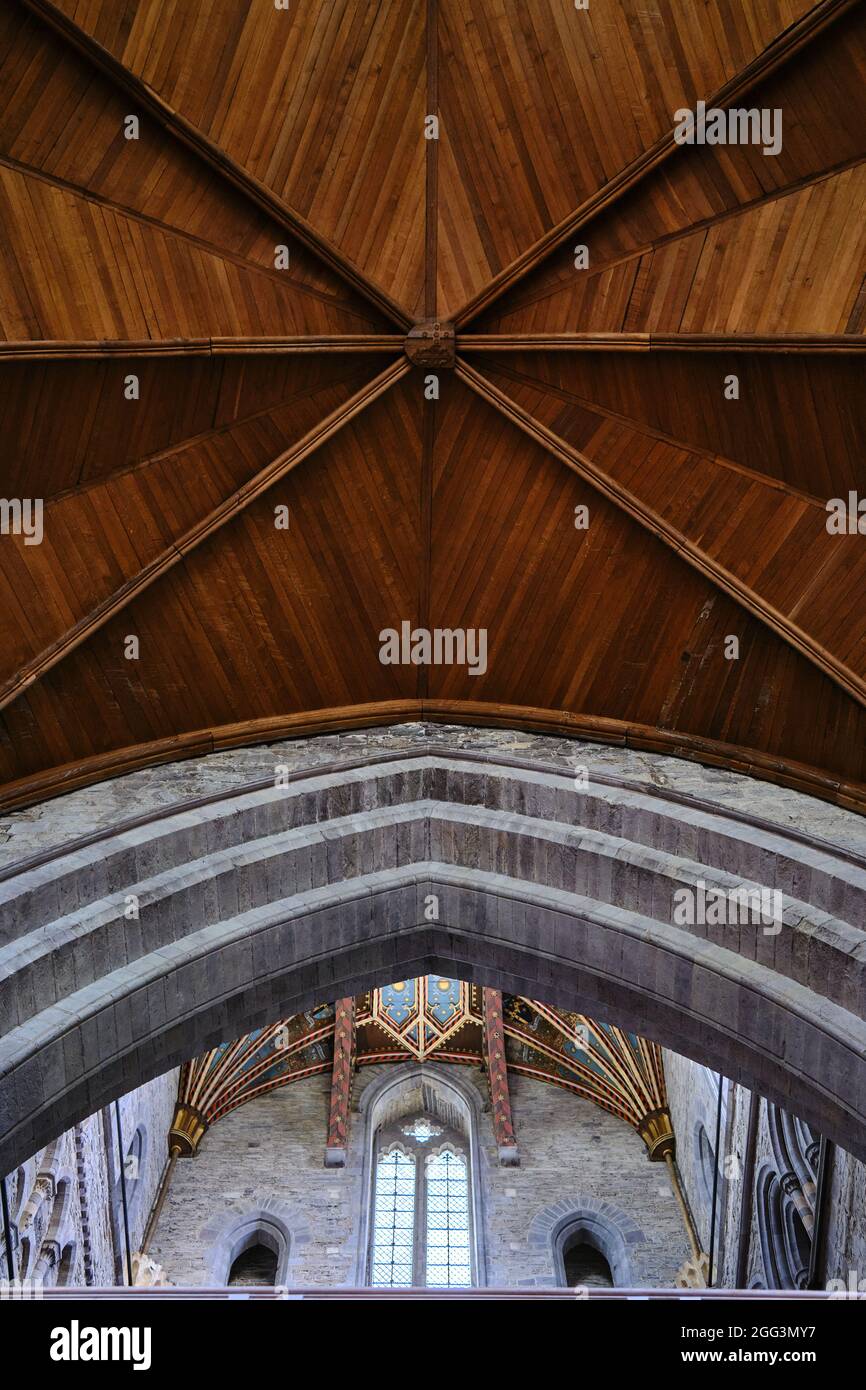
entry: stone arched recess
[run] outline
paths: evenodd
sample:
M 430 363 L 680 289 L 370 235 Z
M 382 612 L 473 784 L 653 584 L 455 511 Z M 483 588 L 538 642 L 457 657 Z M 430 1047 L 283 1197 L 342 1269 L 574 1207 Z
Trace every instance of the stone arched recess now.
M 224 754 L 215 791 L 172 805 L 172 786 L 215 786 L 165 769 L 160 797 L 133 822 L 118 825 L 105 806 L 138 806 L 133 775 L 109 785 L 92 833 L 7 868 L 0 880 L 0 1170 L 7 1172 L 61 1131 L 115 1097 L 219 1041 L 316 1004 L 425 970 L 458 975 L 625 1025 L 759 1090 L 863 1158 L 866 1154 L 866 868 L 862 819 L 849 812 L 734 774 L 642 754 L 639 769 L 567 740 L 437 728 L 435 735 L 418 727 L 371 733 L 355 758 L 333 736 L 259 751 L 261 775 L 252 785 L 231 785 Z M 674 893 L 702 882 L 733 888 L 745 882 L 780 890 L 784 920 L 769 934 L 757 926 L 677 925 Z M 44 824 L 69 824 L 68 806 L 40 808 Z
M 233 1265 L 238 1256 L 255 1244 L 261 1243 L 276 1255 L 275 1285 L 285 1285 L 288 1281 L 291 1262 L 295 1247 L 309 1240 L 309 1231 L 305 1222 L 300 1223 L 289 1205 L 276 1199 L 268 1199 L 260 1206 L 222 1212 L 210 1219 L 199 1233 L 205 1251 L 207 1282 L 212 1286 L 226 1286 Z
M 353 1282 L 360 1287 L 368 1282 L 373 1179 L 377 1130 L 395 1119 L 422 1110 L 438 1118 L 465 1137 L 469 1161 L 471 1197 L 471 1222 L 475 1284 L 482 1287 L 488 1283 L 487 1254 L 484 1235 L 486 1228 L 485 1204 L 487 1199 L 481 1143 L 479 1137 L 479 1118 L 485 1106 L 479 1092 L 448 1068 L 406 1062 L 392 1067 L 363 1091 L 358 1107 L 359 1117 L 363 1124 L 363 1142 L 360 1233 Z
M 635 1257 L 647 1242 L 645 1233 L 625 1211 L 611 1202 L 591 1197 L 575 1197 L 544 1208 L 534 1216 L 529 1229 L 529 1244 L 533 1247 L 549 1247 L 556 1283 L 565 1287 L 564 1245 L 570 1238 L 575 1237 L 599 1251 L 607 1261 L 615 1287 L 632 1287 L 641 1282 L 636 1276 Z

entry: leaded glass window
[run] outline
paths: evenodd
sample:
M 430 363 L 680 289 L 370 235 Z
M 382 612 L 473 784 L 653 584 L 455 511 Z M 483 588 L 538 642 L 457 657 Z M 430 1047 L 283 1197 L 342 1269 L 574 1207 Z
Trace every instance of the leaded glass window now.
M 372 1197 L 373 1205 L 370 1250 L 370 1283 L 376 1287 L 471 1287 L 473 1278 L 470 1163 L 463 1136 L 423 1114 L 378 1132 Z
M 448 1149 L 427 1159 L 425 1172 L 426 1202 L 426 1285 L 433 1287 L 466 1287 L 472 1284 L 471 1273 L 469 1190 L 466 1158 Z
M 416 1208 L 416 1158 L 394 1149 L 379 1156 L 376 1173 L 372 1261 L 372 1285 L 382 1287 L 403 1287 L 413 1285 Z

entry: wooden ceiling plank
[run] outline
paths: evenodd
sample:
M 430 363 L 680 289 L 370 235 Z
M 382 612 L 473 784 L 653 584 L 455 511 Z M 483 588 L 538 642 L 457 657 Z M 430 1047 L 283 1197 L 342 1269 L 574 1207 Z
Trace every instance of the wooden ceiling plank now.
M 372 323 L 371 319 L 361 314 L 349 300 L 342 300 L 306 282 L 287 271 L 279 271 L 180 227 L 175 226 L 159 218 L 148 216 L 133 207 L 96 193 L 84 186 L 45 172 L 31 164 L 1 154 L 0 166 L 63 191 L 96 206 L 108 209 L 117 215 L 153 228 L 190 243 L 206 253 L 216 256 L 250 272 L 267 277 L 280 287 L 311 297 L 363 323 Z
M 292 447 L 281 454 L 124 584 L 35 659 L 22 667 L 0 691 L 0 710 L 10 704 L 66 656 L 78 647 L 205 540 L 215 535 L 224 524 L 237 516 L 276 482 L 307 458 L 412 369 L 408 360 L 403 357 L 387 368 L 330 414 Z
M 283 226 L 355 291 L 360 294 L 399 327 L 410 327 L 411 320 L 402 307 L 369 279 L 306 221 L 270 189 L 246 170 L 175 110 L 144 82 L 132 73 L 100 44 L 70 19 L 49 0 L 18 0 L 21 5 L 63 38 L 75 51 L 88 59 L 185 146 L 191 149 L 235 187 L 243 192 L 253 204 Z
M 671 130 L 595 192 L 577 208 L 489 281 L 487 285 L 463 305 L 453 316 L 456 325 L 464 325 L 486 310 L 508 290 L 524 280 L 555 250 L 591 218 L 612 206 L 680 148 Z M 707 99 L 707 106 L 726 107 L 735 103 L 757 83 L 774 72 L 860 0 L 819 0 L 818 4 L 781 34 L 749 64 Z M 24 3 L 45 3 L 45 0 L 24 0 Z
M 805 657 L 860 705 L 866 706 L 866 682 L 800 628 L 767 602 L 660 516 L 599 469 L 591 460 L 533 417 L 474 368 L 459 359 L 455 372 L 463 382 L 562 462 L 577 472 L 599 492 L 649 532 L 665 542 L 678 555 Z

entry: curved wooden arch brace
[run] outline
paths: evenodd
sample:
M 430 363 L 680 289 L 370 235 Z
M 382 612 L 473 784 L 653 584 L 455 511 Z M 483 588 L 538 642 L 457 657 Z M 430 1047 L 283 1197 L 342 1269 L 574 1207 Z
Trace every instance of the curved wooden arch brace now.
M 187 758 L 197 758 L 218 750 L 269 743 L 283 738 L 385 726 L 404 720 L 535 731 L 656 752 L 745 773 L 866 814 L 866 784 L 832 778 L 818 768 L 695 735 L 600 716 L 576 714 L 566 710 L 467 701 L 424 698 L 330 708 L 203 729 L 91 757 L 6 784 L 0 796 L 0 811 L 11 811 L 139 769 Z
M 866 938 L 860 925 L 866 903 L 866 857 L 690 800 L 599 783 L 576 793 L 571 775 L 540 763 L 524 768 L 483 757 L 436 754 L 372 759 L 350 768 L 306 769 L 286 785 L 269 784 L 172 810 L 21 866 L 0 882 L 0 1164 L 9 1167 L 113 1096 L 208 1048 L 326 999 L 349 997 L 397 976 L 440 971 L 615 1022 L 712 1065 L 798 1113 L 853 1152 L 866 1155 Z M 778 926 L 681 924 L 672 909 L 683 886 L 770 885 L 782 895 Z M 127 915 L 131 894 L 139 915 Z

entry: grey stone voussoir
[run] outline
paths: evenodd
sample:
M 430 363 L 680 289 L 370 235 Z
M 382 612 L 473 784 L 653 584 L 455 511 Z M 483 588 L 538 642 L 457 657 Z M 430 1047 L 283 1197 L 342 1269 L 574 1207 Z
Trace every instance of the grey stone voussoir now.
M 322 764 L 331 736 L 256 753 L 259 775 L 267 757 L 292 769 L 286 786 L 263 775 L 232 788 L 223 754 L 215 786 L 185 804 L 152 797 L 159 769 L 148 772 L 149 801 L 133 823 L 112 822 L 101 801 L 118 802 L 118 782 L 63 799 L 80 807 L 77 839 L 49 848 L 42 825 L 29 860 L 24 822 L 12 824 L 18 857 L 0 872 L 0 1169 L 5 1171 L 102 1103 L 217 1042 L 319 1002 L 429 969 L 459 975 L 620 1023 L 725 1072 L 799 1114 L 856 1154 L 866 1157 L 866 842 L 861 819 L 836 807 L 815 813 L 821 836 L 806 828 L 810 799 L 727 773 L 702 789 L 693 766 L 641 755 L 654 777 L 630 776 L 576 744 L 591 776 L 579 789 L 566 762 L 567 741 L 522 735 L 519 757 L 496 736 L 437 728 L 435 740 L 415 739 L 411 727 L 377 733 L 365 756 Z M 720 889 L 776 889 L 782 910 L 769 931 L 753 923 L 713 925 L 675 921 L 675 895 L 703 884 Z M 44 807 L 44 818 L 69 832 L 74 822 L 67 806 Z M 252 750 L 238 750 L 237 767 L 246 766 Z

